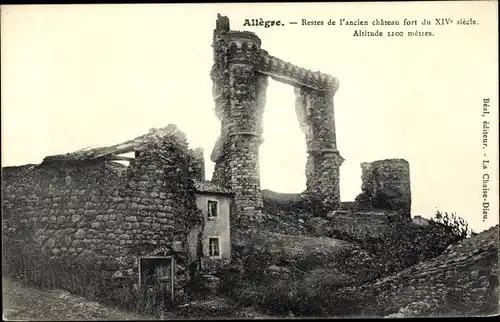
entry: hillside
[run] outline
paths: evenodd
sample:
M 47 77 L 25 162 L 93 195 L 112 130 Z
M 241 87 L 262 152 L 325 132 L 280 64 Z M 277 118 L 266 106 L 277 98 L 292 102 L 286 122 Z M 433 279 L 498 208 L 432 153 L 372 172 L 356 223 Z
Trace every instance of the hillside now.
M 297 201 L 284 201 L 293 197 L 267 193 L 264 200 L 267 212 L 276 218 L 279 225 L 271 225 L 269 220 L 263 223 L 259 229 L 237 236 L 234 246 L 235 255 L 240 258 L 240 272 L 238 276 L 222 273 L 221 277 L 229 281 L 226 287 L 234 298 L 243 303 L 260 307 L 281 316 L 292 313 L 296 316 L 385 316 L 396 317 L 407 316 L 482 315 L 497 311 L 498 295 L 498 226 L 457 243 L 457 236 L 449 235 L 451 228 L 437 224 L 423 227 L 404 221 L 369 223 L 381 216 L 365 213 L 337 216 L 330 218 L 312 217 L 305 208 L 293 207 L 301 204 Z M 345 235 L 329 233 L 328 226 L 339 227 L 339 217 L 351 221 L 357 228 L 361 223 L 367 227 L 357 232 L 359 239 L 347 231 Z M 315 232 L 319 224 L 321 232 Z M 382 233 L 379 237 L 375 232 Z
M 473 237 L 466 239 L 455 245 L 451 246 L 435 259 L 417 264 L 392 276 L 379 280 L 371 286 L 373 292 L 378 293 L 378 302 L 383 304 L 386 309 L 386 313 L 409 305 L 415 307 L 415 303 L 421 303 L 421 309 L 414 311 L 415 315 L 435 314 L 440 315 L 481 315 L 498 313 L 498 257 L 499 233 L 497 225 Z M 408 315 L 413 312 L 403 309 L 399 314 Z
M 366 300 L 361 310 L 365 315 L 372 315 L 394 317 L 425 316 L 478 316 L 494 314 L 498 314 L 498 250 L 499 238 L 497 225 L 477 235 L 450 246 L 439 256 L 431 260 L 419 263 L 394 275 L 380 279 L 373 283 L 368 283 L 360 287 L 354 287 L 343 289 L 345 293 L 360 294 Z M 368 303 L 377 305 L 371 307 Z

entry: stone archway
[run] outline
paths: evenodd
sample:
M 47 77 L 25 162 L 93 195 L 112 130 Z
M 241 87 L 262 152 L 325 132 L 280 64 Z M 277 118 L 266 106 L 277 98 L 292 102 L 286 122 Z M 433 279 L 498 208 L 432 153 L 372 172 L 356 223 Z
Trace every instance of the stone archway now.
M 230 30 L 229 18 L 218 15 L 213 37 L 214 63 L 211 72 L 216 115 L 221 122 L 221 134 L 210 157 L 215 164 L 212 180 L 217 183 L 231 188 L 234 195 L 235 219 L 252 219 L 258 217 L 262 208 L 262 199 L 260 189 L 259 156 L 259 147 L 262 142 L 262 120 L 266 99 L 266 91 L 269 77 L 278 81 L 295 87 L 297 118 L 306 138 L 308 157 L 306 168 L 306 193 L 311 199 L 322 203 L 323 208 L 332 210 L 340 208 L 339 169 L 343 159 L 337 149 L 333 103 L 333 97 L 338 88 L 338 80 L 332 76 L 304 69 L 270 55 L 261 48 L 261 41 L 258 36 L 251 32 Z

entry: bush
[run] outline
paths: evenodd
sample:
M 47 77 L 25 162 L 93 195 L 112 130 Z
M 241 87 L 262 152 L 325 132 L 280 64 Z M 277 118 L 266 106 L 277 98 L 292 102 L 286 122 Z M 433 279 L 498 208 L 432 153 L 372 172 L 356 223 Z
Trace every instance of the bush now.
M 170 303 L 165 298 L 164 292 L 160 292 L 160 286 L 153 285 L 153 293 L 143 288 L 136 290 L 128 283 L 111 280 L 112 271 L 96 271 L 93 261 L 87 259 L 55 258 L 50 258 L 40 253 L 31 252 L 23 248 L 15 257 L 5 255 L 4 249 L 4 275 L 20 281 L 27 285 L 50 289 L 60 289 L 93 301 L 141 313 L 158 316 L 167 308 L 162 303 Z
M 433 258 L 441 254 L 449 245 L 454 244 L 474 234 L 468 227 L 467 223 L 462 218 L 458 217 L 454 214 L 443 214 L 438 211 L 427 227 L 416 226 L 404 221 L 394 221 L 389 224 L 391 233 L 381 238 L 373 238 L 360 241 L 361 247 L 374 255 L 374 264 L 381 268 L 379 274 L 372 275 L 374 278 L 386 276 L 405 269 L 421 261 L 425 261 Z
M 327 282 L 323 285 L 311 285 L 307 280 L 299 278 L 293 278 L 289 280 L 276 279 L 265 282 L 256 282 L 254 281 L 243 284 L 236 291 L 233 298 L 243 305 L 261 307 L 276 315 L 287 316 L 291 313 L 296 316 L 309 317 L 320 317 L 337 316 L 342 317 L 360 315 L 364 309 L 373 305 L 372 299 L 353 288 L 341 287 L 337 287 Z
M 458 216 L 454 213 L 448 214 L 446 211 L 444 214 L 438 210 L 432 219 L 431 217 L 431 223 L 435 224 L 440 225 L 450 232 L 451 236 L 452 235 L 456 241 L 452 242 L 455 243 L 465 238 L 468 238 L 477 235 L 473 230 L 469 229 L 468 223 L 462 218 Z
M 355 288 L 344 287 L 336 288 L 332 288 L 326 285 L 313 288 L 306 284 L 303 284 L 299 291 L 300 306 L 301 310 L 300 315 L 307 316 L 347 317 L 358 316 L 362 314 L 365 309 L 374 306 L 373 298 L 366 295 Z
M 239 289 L 244 281 L 244 272 L 243 265 L 236 262 L 222 268 L 217 272 L 213 274 L 221 279 L 220 292 L 229 296 L 232 297 L 235 290 Z

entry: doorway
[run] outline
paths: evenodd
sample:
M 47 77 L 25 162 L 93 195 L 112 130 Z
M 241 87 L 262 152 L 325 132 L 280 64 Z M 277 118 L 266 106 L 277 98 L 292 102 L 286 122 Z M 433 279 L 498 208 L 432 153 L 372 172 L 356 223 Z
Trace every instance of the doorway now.
M 156 298 L 173 302 L 174 298 L 175 259 L 171 256 L 165 257 L 141 257 L 139 263 L 139 287 L 155 295 Z

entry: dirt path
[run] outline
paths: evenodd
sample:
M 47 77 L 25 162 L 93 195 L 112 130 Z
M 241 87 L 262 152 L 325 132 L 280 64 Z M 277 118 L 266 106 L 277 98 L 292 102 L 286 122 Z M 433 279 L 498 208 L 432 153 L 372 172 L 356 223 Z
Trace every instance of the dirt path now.
M 38 321 L 57 320 L 61 321 L 76 320 L 147 320 L 148 317 L 141 316 L 115 309 L 107 307 L 60 290 L 45 290 L 24 286 L 20 282 L 2 278 L 2 304 L 4 320 L 33 320 Z
M 201 319 L 205 320 L 210 319 L 274 319 L 277 317 L 266 314 L 254 307 L 244 307 L 240 306 L 229 298 L 218 296 L 214 296 L 208 299 L 195 301 L 181 309 L 178 309 L 177 313 L 180 319 Z

